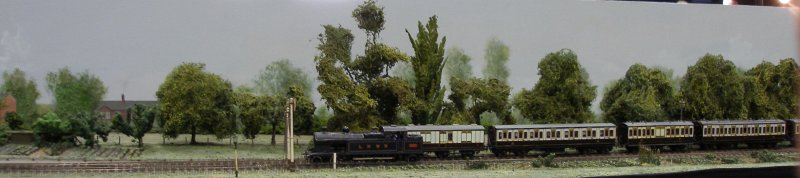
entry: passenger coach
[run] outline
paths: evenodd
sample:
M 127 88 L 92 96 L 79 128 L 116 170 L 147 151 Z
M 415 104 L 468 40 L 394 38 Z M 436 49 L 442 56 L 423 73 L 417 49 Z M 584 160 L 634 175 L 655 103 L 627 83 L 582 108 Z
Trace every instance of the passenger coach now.
M 702 129 L 702 133 L 697 140 L 702 148 L 729 148 L 736 147 L 739 143 L 747 144 L 748 147 L 775 147 L 777 143 L 787 139 L 786 128 L 788 122 L 781 120 L 722 120 L 718 121 L 698 121 L 697 128 Z
M 441 158 L 448 157 L 453 152 L 457 152 L 461 155 L 467 157 L 472 157 L 479 152 L 485 149 L 484 127 L 479 125 L 471 124 L 473 125 L 416 125 L 402 126 L 408 130 L 409 135 L 419 135 L 423 138 L 422 148 L 425 153 L 435 153 L 436 156 Z
M 508 153 L 512 153 L 516 155 L 525 155 L 532 150 L 538 150 L 546 152 L 560 152 L 567 148 L 574 148 L 581 152 L 586 152 L 590 150 L 595 150 L 600 153 L 608 153 L 616 143 L 616 129 L 615 125 L 608 123 L 592 123 L 590 124 L 547 124 L 525 125 L 498 125 L 489 128 L 489 142 L 490 150 L 497 156 L 504 155 Z
M 619 138 L 620 145 L 624 145 L 629 152 L 636 151 L 642 146 L 654 148 L 666 146 L 673 150 L 682 150 L 695 143 L 694 128 L 694 123 L 682 121 L 675 122 L 627 122 L 619 125 L 621 134 Z

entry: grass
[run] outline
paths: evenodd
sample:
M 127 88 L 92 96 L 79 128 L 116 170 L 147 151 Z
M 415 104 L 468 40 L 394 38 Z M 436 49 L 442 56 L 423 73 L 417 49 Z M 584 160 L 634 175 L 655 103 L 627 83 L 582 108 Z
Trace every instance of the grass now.
M 399 169 L 375 167 L 361 168 L 349 168 L 333 170 L 327 169 L 302 170 L 294 172 L 283 170 L 263 170 L 241 171 L 239 176 L 246 177 L 551 177 L 555 178 L 562 177 L 610 176 L 617 175 L 648 174 L 659 173 L 689 171 L 716 168 L 740 168 L 797 165 L 793 162 L 785 162 L 783 163 L 751 164 L 696 165 L 639 166 L 625 167 L 554 168 L 534 168 L 522 169 L 514 167 L 496 168 L 481 170 L 443 169 Z M 79 177 L 193 177 L 233 177 L 233 171 L 182 171 L 178 172 L 136 173 L 68 173 L 54 174 L 50 173 L 38 174 L 0 173 L 0 177 L 60 177 L 64 178 Z
M 171 139 L 165 139 L 159 134 L 147 134 L 143 139 L 145 144 L 144 149 L 140 149 L 134 139 L 118 133 L 111 133 L 107 142 L 100 142 L 100 146 L 95 148 L 74 147 L 68 149 L 58 156 L 51 156 L 43 155 L 29 156 L 35 147 L 30 145 L 7 144 L 0 147 L 0 159 L 34 159 L 57 160 L 152 160 L 175 159 L 185 160 L 216 159 L 233 159 L 235 155 L 231 137 L 219 139 L 212 135 L 197 135 L 196 140 L 201 144 L 195 145 L 189 144 L 190 135 L 183 134 Z M 244 139 L 240 135 L 238 153 L 240 158 L 251 159 L 284 159 L 284 146 L 283 135 L 276 135 L 276 145 L 270 145 L 270 135 L 258 135 L 255 140 Z M 301 158 L 312 136 L 298 136 L 295 147 L 295 158 Z

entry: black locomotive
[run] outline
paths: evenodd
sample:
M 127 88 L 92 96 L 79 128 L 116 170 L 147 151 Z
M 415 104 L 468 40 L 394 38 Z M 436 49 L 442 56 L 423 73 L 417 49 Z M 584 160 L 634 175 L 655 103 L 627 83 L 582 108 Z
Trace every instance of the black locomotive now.
M 380 132 L 360 133 L 336 132 L 314 132 L 313 145 L 306 153 L 306 158 L 313 162 L 321 162 L 330 161 L 336 153 L 337 161 L 377 160 L 397 160 L 416 161 L 423 155 L 422 146 L 422 137 L 418 135 L 409 135 L 404 127 L 389 126 L 382 126 Z

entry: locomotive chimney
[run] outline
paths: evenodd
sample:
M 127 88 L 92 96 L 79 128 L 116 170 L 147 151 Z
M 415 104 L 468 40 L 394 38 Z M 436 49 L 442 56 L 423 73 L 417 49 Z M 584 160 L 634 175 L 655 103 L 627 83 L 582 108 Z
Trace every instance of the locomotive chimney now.
M 124 105 L 125 102 L 125 97 L 124 92 L 121 96 L 121 100 Z

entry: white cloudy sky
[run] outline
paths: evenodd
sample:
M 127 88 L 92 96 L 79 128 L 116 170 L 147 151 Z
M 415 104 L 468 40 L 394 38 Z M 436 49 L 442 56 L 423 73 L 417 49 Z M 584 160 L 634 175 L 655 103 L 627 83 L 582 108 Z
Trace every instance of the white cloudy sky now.
M 124 1 L 65 0 L 53 1 L 3 0 L 0 6 L 0 72 L 20 67 L 38 81 L 43 96 L 39 102 L 50 103 L 53 97 L 43 88 L 46 73 L 65 66 L 75 71 L 87 70 L 99 76 L 109 88 L 105 99 L 118 99 L 123 92 L 129 100 L 153 100 L 159 84 L 173 67 L 185 61 L 206 63 L 210 71 L 217 73 L 237 84 L 248 84 L 269 62 L 286 58 L 316 77 L 313 63 L 317 42 L 316 37 L 322 30 L 321 24 L 338 24 L 353 29 L 357 37 L 353 52 L 363 51 L 363 33 L 357 29 L 350 13 L 362 1 L 340 0 L 311 1 L 199 0 L 162 1 L 158 0 Z M 796 58 L 795 26 L 791 12 L 782 8 L 709 5 L 690 5 L 655 3 L 557 0 L 539 0 L 535 1 L 505 0 L 498 1 L 456 0 L 430 1 L 426 0 L 396 1 L 378 0 L 385 8 L 387 22 L 381 40 L 411 54 L 411 48 L 404 30 L 415 32 L 417 22 L 433 15 L 439 15 L 440 34 L 447 35 L 447 47 L 462 47 L 473 59 L 474 71 L 479 74 L 483 64 L 485 42 L 494 35 L 510 46 L 511 58 L 508 64 L 511 70 L 510 83 L 515 91 L 533 86 L 538 79 L 536 65 L 545 54 L 564 48 L 574 49 L 600 93 L 604 84 L 623 75 L 628 66 L 635 63 L 664 66 L 673 69 L 680 75 L 704 53 L 721 54 L 741 67 L 749 68 L 764 60 L 775 61 L 789 57 Z

